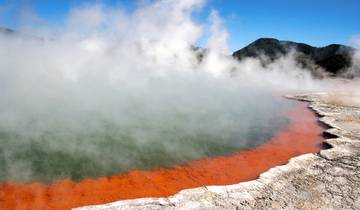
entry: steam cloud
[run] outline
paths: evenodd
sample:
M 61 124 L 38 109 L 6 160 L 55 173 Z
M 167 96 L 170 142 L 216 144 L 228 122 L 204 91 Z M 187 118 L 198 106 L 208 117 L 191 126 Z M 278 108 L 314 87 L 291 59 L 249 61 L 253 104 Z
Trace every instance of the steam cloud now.
M 359 76 L 360 74 L 360 50 L 356 50 L 353 56 L 352 61 L 353 61 L 352 66 L 349 70 L 349 72 L 356 76 Z M 356 36 L 351 40 L 353 45 L 354 45 L 356 49 L 360 49 L 360 36 Z
M 201 0 L 165 0 L 145 4 L 130 13 L 120 8 L 108 8 L 102 4 L 88 5 L 72 9 L 64 28 L 41 28 L 35 32 L 49 38 L 42 39 L 1 35 L 0 40 L 0 91 L 0 126 L 1 148 L 12 148 L 0 150 L 0 179 L 5 180 L 15 180 L 28 181 L 39 180 L 52 181 L 54 176 L 61 177 L 82 178 L 84 173 L 88 176 L 117 173 L 114 168 L 154 167 L 153 160 L 166 160 L 168 165 L 213 154 L 222 154 L 226 151 L 258 145 L 275 130 L 283 126 L 285 122 L 272 123 L 282 110 L 290 105 L 273 97 L 272 92 L 320 88 L 324 85 L 313 80 L 310 73 L 297 65 L 291 54 L 264 68 L 257 59 L 248 59 L 240 63 L 230 58 L 227 42 L 228 34 L 218 13 L 214 10 L 209 14 L 210 26 L 194 22 L 193 13 L 201 9 L 205 2 Z M 193 48 L 206 33 L 210 34 L 206 46 L 206 53 L 199 60 L 199 52 Z M 258 133 L 262 138 L 254 136 L 254 132 Z M 239 142 L 239 135 L 244 139 Z

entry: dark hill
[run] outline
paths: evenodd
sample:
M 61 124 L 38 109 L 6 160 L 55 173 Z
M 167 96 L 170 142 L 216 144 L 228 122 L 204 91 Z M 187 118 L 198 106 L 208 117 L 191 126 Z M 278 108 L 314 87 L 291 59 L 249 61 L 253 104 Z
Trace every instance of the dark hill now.
M 20 38 L 30 40 L 38 41 L 42 41 L 45 39 L 36 36 L 24 33 L 7 28 L 1 27 L 0 25 L 0 35 L 8 37 Z
M 298 63 L 305 67 L 311 67 L 315 64 L 323 68 L 327 72 L 335 76 L 340 74 L 349 67 L 351 66 L 352 62 L 352 56 L 356 49 L 347 46 L 336 44 L 329 45 L 324 47 L 314 47 L 303 43 L 299 43 L 288 41 L 280 41 L 276 39 L 268 38 L 262 38 L 257 40 L 249 45 L 233 53 L 233 57 L 237 58 L 239 60 L 250 57 L 260 58 L 264 65 L 277 59 L 289 53 L 293 49 L 299 52 L 296 56 Z M 262 59 L 264 55 L 267 59 Z
M 13 30 L 6 28 L 0 27 L 0 34 L 9 35 L 16 35 L 14 34 L 18 33 Z

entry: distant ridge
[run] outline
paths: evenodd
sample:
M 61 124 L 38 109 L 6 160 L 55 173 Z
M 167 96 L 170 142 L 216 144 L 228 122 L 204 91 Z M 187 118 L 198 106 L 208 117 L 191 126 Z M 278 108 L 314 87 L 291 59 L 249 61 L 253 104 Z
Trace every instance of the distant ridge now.
M 314 47 L 307 44 L 294 42 L 290 41 L 281 41 L 276 39 L 270 38 L 260 38 L 247 46 L 233 53 L 233 57 L 239 60 L 251 57 L 260 59 L 264 65 L 273 61 L 289 53 L 293 49 L 300 53 L 295 57 L 298 63 L 305 67 L 317 66 L 321 67 L 332 76 L 337 76 L 344 72 L 348 68 L 352 65 L 352 56 L 356 50 L 353 48 L 348 46 L 337 44 L 333 44 L 323 47 Z
M 9 34 L 9 35 L 18 33 L 14 31 L 14 30 L 2 27 L 0 27 L 0 33 L 5 34 Z
M 15 30 L 3 27 L 0 26 L 0 35 L 3 35 L 13 37 L 17 37 L 27 39 L 39 41 L 43 41 L 45 39 L 32 35 L 31 35 L 17 31 L 15 31 Z

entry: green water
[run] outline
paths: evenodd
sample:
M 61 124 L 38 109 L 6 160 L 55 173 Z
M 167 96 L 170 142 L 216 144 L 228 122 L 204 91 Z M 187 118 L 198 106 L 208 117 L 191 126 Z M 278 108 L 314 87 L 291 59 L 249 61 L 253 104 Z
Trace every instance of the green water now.
M 148 169 L 160 167 L 170 167 L 176 164 L 182 164 L 189 160 L 199 159 L 213 156 L 228 155 L 238 151 L 255 147 L 262 144 L 287 124 L 287 119 L 281 115 L 293 106 L 293 102 L 287 100 L 265 95 L 255 100 L 250 96 L 240 103 L 235 99 L 232 104 L 228 101 L 220 102 L 210 109 L 192 108 L 191 110 L 171 108 L 153 111 L 139 107 L 132 109 L 119 108 L 119 113 L 98 113 L 91 111 L 85 111 L 81 113 L 69 113 L 61 115 L 43 114 L 24 115 L 16 128 L 3 122 L 0 127 L 0 181 L 33 182 L 31 181 L 50 182 L 64 178 L 79 180 L 84 178 L 118 174 L 133 169 Z

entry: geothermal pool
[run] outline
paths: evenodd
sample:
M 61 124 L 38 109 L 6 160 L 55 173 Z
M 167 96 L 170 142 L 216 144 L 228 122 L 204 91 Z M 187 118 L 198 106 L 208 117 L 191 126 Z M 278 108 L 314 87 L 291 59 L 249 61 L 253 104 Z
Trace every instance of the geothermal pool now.
M 300 103 L 265 94 L 261 99 L 254 100 L 249 97 L 247 103 L 242 102 L 240 106 L 229 106 L 214 113 L 202 112 L 201 107 L 194 111 L 194 119 L 187 115 L 170 115 L 165 118 L 172 120 L 163 122 L 147 122 L 142 119 L 133 121 L 136 125 L 119 126 L 110 122 L 101 122 L 103 126 L 96 126 L 97 130 L 82 132 L 61 129 L 62 124 L 57 124 L 56 129 L 41 133 L 35 121 L 29 128 L 29 135 L 17 134 L 3 128 L 1 132 L 0 168 L 0 209 L 67 209 L 80 206 L 104 203 L 118 200 L 145 197 L 157 197 L 171 195 L 183 189 L 209 185 L 220 185 L 231 184 L 254 179 L 261 173 L 274 166 L 286 163 L 291 157 L 306 153 L 319 151 L 319 146 L 323 139 L 320 135 L 323 129 L 317 122 L 316 116 L 307 108 L 305 103 Z M 31 128 L 37 131 L 35 135 L 31 132 Z
M 244 97 L 242 102 L 236 100 L 230 101 L 227 97 L 225 101 L 211 102 L 207 107 L 193 105 L 189 107 L 176 107 L 164 106 L 159 110 L 148 105 L 140 105 L 133 103 L 134 108 L 130 109 L 119 108 L 119 113 L 115 113 L 110 117 L 99 116 L 103 113 L 79 113 L 87 116 L 61 116 L 49 113 L 23 117 L 19 121 L 17 127 L 11 127 L 4 123 L 0 124 L 0 181 L 35 182 L 51 183 L 60 179 L 70 179 L 76 181 L 86 178 L 95 178 L 101 176 L 109 176 L 135 169 L 151 169 L 161 167 L 168 167 L 188 161 L 218 156 L 229 155 L 237 151 L 254 148 L 262 144 L 287 125 L 288 119 L 281 115 L 294 106 L 293 102 L 270 96 L 264 95 L 260 98 L 254 99 Z M 223 100 L 218 97 L 213 100 Z

